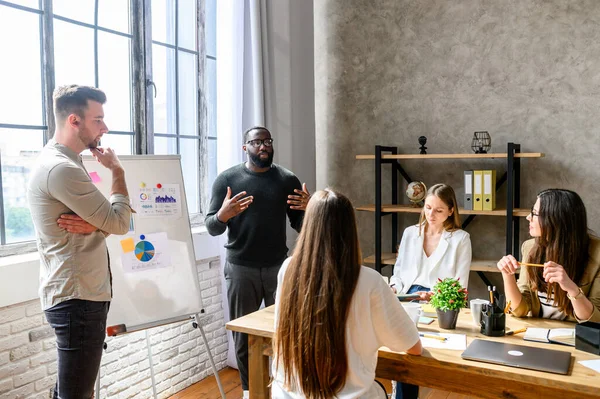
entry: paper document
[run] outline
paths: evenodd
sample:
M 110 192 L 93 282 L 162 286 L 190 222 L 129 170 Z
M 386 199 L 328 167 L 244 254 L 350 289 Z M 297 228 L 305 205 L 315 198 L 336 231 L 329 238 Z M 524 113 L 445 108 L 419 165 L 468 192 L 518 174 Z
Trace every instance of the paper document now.
M 465 350 L 467 345 L 466 344 L 466 334 L 436 333 L 429 333 L 427 332 L 423 334 L 429 335 L 433 335 L 446 338 L 446 340 L 442 341 L 438 339 L 425 337 L 421 337 L 421 340 L 423 347 L 428 348 L 446 349 L 455 350 Z
M 600 359 L 596 360 L 587 360 L 579 361 L 578 363 L 599 373 L 600 373 Z

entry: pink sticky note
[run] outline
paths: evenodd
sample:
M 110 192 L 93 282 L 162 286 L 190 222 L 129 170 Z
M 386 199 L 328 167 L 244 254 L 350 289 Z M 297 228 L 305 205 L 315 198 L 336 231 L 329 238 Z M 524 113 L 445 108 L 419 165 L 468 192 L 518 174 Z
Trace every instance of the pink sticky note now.
M 98 172 L 90 172 L 89 174 L 91 179 L 93 183 L 97 183 L 101 182 L 101 178 L 100 177 L 97 173 Z

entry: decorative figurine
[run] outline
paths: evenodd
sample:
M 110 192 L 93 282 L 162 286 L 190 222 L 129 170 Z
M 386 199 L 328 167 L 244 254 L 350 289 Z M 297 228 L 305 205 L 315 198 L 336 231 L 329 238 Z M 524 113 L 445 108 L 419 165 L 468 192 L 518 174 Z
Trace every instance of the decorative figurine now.
M 427 151 L 427 147 L 425 147 L 426 141 L 427 143 L 427 138 L 424 136 L 420 136 L 418 139 L 419 144 L 421 145 L 420 150 L 420 154 L 427 154 L 426 149 Z

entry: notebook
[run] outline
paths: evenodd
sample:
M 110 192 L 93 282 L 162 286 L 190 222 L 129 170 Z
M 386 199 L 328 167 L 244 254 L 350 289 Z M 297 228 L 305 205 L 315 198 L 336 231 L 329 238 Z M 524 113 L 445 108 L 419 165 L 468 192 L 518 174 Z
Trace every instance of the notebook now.
M 477 339 L 475 339 L 461 355 L 463 359 L 503 365 L 514 367 L 541 371 L 559 374 L 568 374 L 571 362 L 571 353 L 569 352 L 499 342 Z
M 553 329 L 539 328 L 528 328 L 523 338 L 525 340 L 538 342 L 553 343 L 557 343 L 571 346 L 575 346 L 575 328 L 557 328 Z

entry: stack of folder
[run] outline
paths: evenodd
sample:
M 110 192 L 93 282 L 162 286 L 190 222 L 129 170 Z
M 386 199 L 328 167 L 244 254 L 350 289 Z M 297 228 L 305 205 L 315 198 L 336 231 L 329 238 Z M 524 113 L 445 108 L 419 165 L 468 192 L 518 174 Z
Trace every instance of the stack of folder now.
M 464 210 L 473 210 L 490 211 L 496 209 L 496 170 L 468 170 L 464 172 L 465 191 L 464 200 Z

